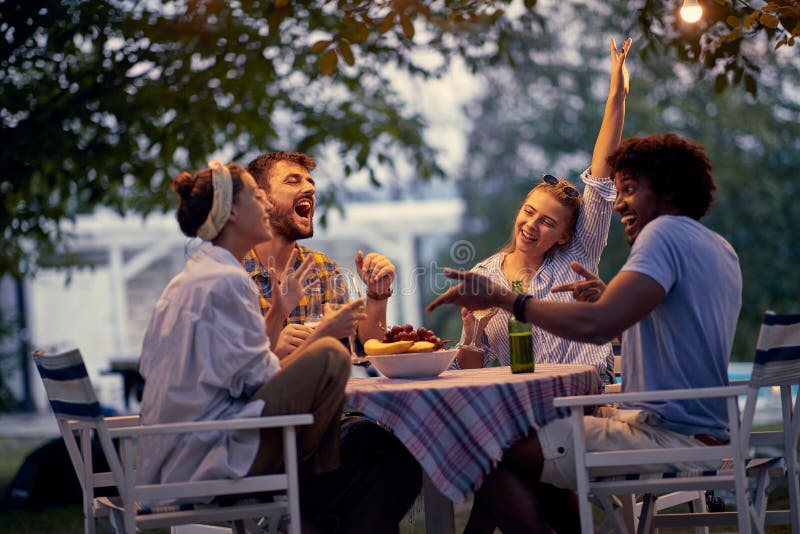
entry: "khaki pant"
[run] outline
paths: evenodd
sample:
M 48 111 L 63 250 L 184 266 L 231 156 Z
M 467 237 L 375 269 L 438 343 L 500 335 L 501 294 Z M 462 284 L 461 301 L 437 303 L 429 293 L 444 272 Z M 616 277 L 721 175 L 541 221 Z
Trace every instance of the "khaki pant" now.
M 350 356 L 338 340 L 328 337 L 316 341 L 297 354 L 282 361 L 282 369 L 256 391 L 251 400 L 265 400 L 262 416 L 310 413 L 315 417 L 311 425 L 298 427 L 298 453 L 301 478 L 332 470 L 339 466 L 339 424 L 346 383 L 350 375 Z M 250 470 L 251 475 L 271 473 L 277 471 L 283 460 L 282 429 L 262 429 L 260 433 L 259 449 Z
M 591 452 L 699 446 L 704 444 L 693 437 L 681 434 L 659 426 L 652 425 L 647 422 L 647 413 L 642 410 L 630 409 L 604 408 L 601 412 L 601 416 L 583 416 L 583 425 L 586 438 L 586 451 Z M 544 458 L 544 463 L 540 481 L 562 488 L 576 489 L 577 484 L 574 449 L 571 423 L 569 419 L 557 419 L 540 428 L 537 433 Z M 625 473 L 648 473 L 687 470 L 692 471 L 713 470 L 719 467 L 719 461 L 658 464 L 654 463 L 617 468 L 592 468 L 592 474 L 598 476 Z

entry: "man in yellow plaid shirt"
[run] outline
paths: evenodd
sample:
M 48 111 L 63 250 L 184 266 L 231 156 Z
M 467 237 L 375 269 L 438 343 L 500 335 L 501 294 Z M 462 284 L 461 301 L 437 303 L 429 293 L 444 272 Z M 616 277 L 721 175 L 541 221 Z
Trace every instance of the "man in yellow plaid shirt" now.
M 269 309 L 272 292 L 280 289 L 279 273 L 292 263 L 296 269 L 309 254 L 314 257 L 314 267 L 306 284 L 319 280 L 323 304 L 343 304 L 338 310 L 328 312 L 314 329 L 305 324 L 308 297 L 302 296 L 298 306 L 284 319 L 277 319 L 267 326 L 268 337 L 279 340 L 273 350 L 281 358 L 314 339 L 325 336 L 345 338 L 357 331 L 357 339 L 384 338 L 387 303 L 395 276 L 395 266 L 383 255 L 359 251 L 355 259 L 355 271 L 367 288 L 366 312 L 362 298 L 348 303 L 348 296 L 337 290 L 334 280 L 343 270 L 325 254 L 299 245 L 296 241 L 313 236 L 313 217 L 316 200 L 314 181 L 309 172 L 317 166 L 310 156 L 293 152 L 278 152 L 260 155 L 248 165 L 248 171 L 266 192 L 271 205 L 270 220 L 274 239 L 257 246 L 246 255 L 243 264 L 259 287 L 262 313 Z M 414 458 L 393 434 L 359 414 L 348 414 L 341 419 L 341 464 L 339 468 L 305 484 L 301 493 L 302 516 L 309 517 L 322 532 L 399 532 L 398 524 L 413 503 L 421 488 L 421 468 Z

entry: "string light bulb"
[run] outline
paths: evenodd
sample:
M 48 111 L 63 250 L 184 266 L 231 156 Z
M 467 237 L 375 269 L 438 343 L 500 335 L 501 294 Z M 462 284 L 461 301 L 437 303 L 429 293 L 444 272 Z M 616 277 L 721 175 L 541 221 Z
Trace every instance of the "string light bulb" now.
M 701 18 L 702 14 L 702 8 L 699 4 L 698 0 L 684 0 L 683 4 L 680 10 L 680 15 L 686 22 L 691 23 L 695 23 Z

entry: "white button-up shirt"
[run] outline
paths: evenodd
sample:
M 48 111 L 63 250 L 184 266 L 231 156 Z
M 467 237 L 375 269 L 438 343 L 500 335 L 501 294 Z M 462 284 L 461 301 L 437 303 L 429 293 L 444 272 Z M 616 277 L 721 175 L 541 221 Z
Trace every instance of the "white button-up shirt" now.
M 271 351 L 259 305 L 257 290 L 236 258 L 226 249 L 204 242 L 187 262 L 182 272 L 170 281 L 157 302 L 144 338 L 139 372 L 146 380 L 141 409 L 141 422 L 145 424 L 186 421 L 215 420 L 260 416 L 264 401 L 246 402 L 252 393 L 280 370 L 279 360 Z M 219 477 L 238 478 L 247 473 L 255 457 L 259 442 L 258 430 L 249 430 L 142 437 L 139 447 L 138 481 L 143 484 L 206 479 Z

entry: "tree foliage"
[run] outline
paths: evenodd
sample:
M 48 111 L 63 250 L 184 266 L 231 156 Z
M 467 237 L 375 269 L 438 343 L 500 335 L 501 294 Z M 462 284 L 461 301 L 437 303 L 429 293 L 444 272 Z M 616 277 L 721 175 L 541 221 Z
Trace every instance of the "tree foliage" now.
M 385 66 L 412 76 L 436 76 L 447 70 L 451 58 L 461 57 L 476 73 L 489 65 L 517 63 L 515 42 L 542 31 L 546 18 L 561 10 L 558 3 L 530 0 L 520 3 L 509 0 L 311 0 L 302 2 L 286 0 L 45 0 L 34 2 L 0 0 L 0 153 L 5 163 L 0 182 L 2 228 L 0 274 L 25 275 L 54 253 L 69 250 L 64 222 L 104 204 L 120 212 L 146 213 L 170 207 L 169 180 L 178 170 L 200 168 L 209 156 L 221 153 L 233 161 L 262 150 L 291 149 L 317 154 L 334 150 L 341 162 L 341 174 L 367 173 L 377 187 L 381 170 L 399 156 L 407 159 L 422 179 L 443 175 L 435 151 L 424 141 L 425 119 L 409 110 L 393 90 Z M 701 29 L 689 33 L 676 22 L 672 2 L 641 0 L 637 3 L 611 3 L 637 14 L 650 53 L 676 52 L 682 60 L 699 62 L 717 77 L 717 89 L 740 81 L 754 93 L 759 69 L 744 41 L 762 34 L 791 46 L 797 30 L 796 0 L 777 0 L 756 8 L 733 2 L 721 2 Z M 323 216 L 336 199 L 329 195 L 320 199 Z M 732 28 L 727 34 L 718 29 L 722 20 Z M 734 35 L 733 16 L 742 28 Z
M 706 223 L 730 241 L 739 254 L 744 280 L 743 307 L 734 348 L 735 357 L 751 359 L 762 312 L 768 308 L 781 312 L 799 312 L 796 296 L 800 290 L 800 280 L 793 271 L 800 258 L 800 248 L 794 229 L 800 226 L 796 177 L 800 171 L 800 102 L 793 90 L 800 81 L 796 60 L 783 64 L 766 49 L 757 60 L 760 67 L 760 91 L 756 97 L 738 87 L 716 95 L 713 79 L 698 79 L 698 69 L 678 61 L 675 50 L 656 57 L 642 51 L 643 41 L 634 28 L 627 27 L 624 9 L 589 8 L 582 2 L 562 3 L 564 21 L 558 24 L 579 26 L 566 35 L 584 35 L 579 41 L 554 33 L 534 33 L 516 43 L 508 53 L 514 60 L 514 69 L 503 67 L 485 73 L 488 80 L 485 95 L 469 106 L 474 126 L 469 135 L 468 154 L 460 187 L 467 204 L 464 225 L 469 232 L 465 237 L 476 245 L 476 260 L 495 252 L 509 236 L 514 215 L 525 195 L 544 172 L 562 175 L 573 181 L 588 165 L 602 114 L 609 76 L 607 38 L 634 35 L 633 52 L 628 61 L 632 79 L 624 137 L 672 131 L 703 142 L 713 166 L 719 192 Z M 615 218 L 601 263 L 601 276 L 607 280 L 620 268 L 629 251 L 619 222 Z M 461 321 L 452 312 L 435 327 L 451 337 Z M 600 33 L 591 33 L 585 21 L 604 30 Z
M 749 94 L 756 95 L 759 75 L 766 54 L 764 49 L 771 47 L 778 49 L 784 46 L 793 46 L 800 35 L 800 0 L 756 0 L 752 2 L 743 0 L 707 0 L 702 2 L 703 16 L 695 25 L 682 22 L 677 14 L 678 4 L 661 0 L 646 0 L 636 11 L 638 26 L 644 39 L 641 49 L 645 61 L 652 55 L 675 54 L 681 61 L 702 66 L 703 70 L 698 72 L 713 78 L 715 91 L 719 93 L 730 85 L 741 85 Z
M 428 2 L 408 0 L 386 2 L 317 0 L 308 2 L 237 0 L 183 0 L 156 2 L 141 0 L 55 0 L 24 2 L 0 0 L 0 155 L 5 162 L 0 184 L 3 198 L 0 272 L 20 276 L 32 270 L 43 257 L 66 248 L 62 223 L 99 205 L 145 213 L 170 206 L 169 179 L 180 170 L 200 168 L 210 155 L 223 151 L 233 161 L 258 151 L 286 149 L 317 153 L 324 147 L 336 150 L 342 162 L 342 173 L 367 172 L 378 186 L 376 170 L 401 153 L 424 179 L 442 175 L 434 150 L 424 142 L 425 119 L 405 109 L 384 73 L 389 65 L 411 75 L 432 76 L 446 68 L 449 58 L 457 54 L 477 64 L 498 53 L 496 47 L 482 48 L 483 39 L 501 40 L 502 25 L 496 23 L 506 2 Z M 421 48 L 435 52 L 433 65 L 420 63 L 412 53 Z M 322 207 L 332 205 L 334 198 L 322 198 Z

